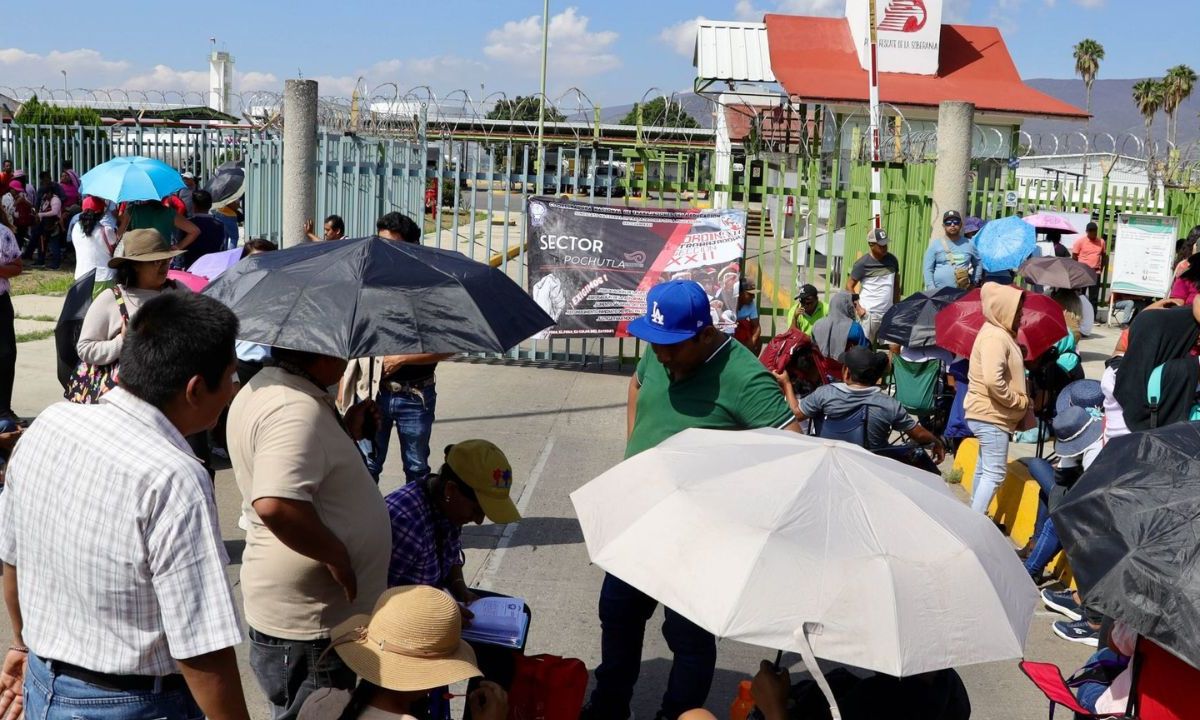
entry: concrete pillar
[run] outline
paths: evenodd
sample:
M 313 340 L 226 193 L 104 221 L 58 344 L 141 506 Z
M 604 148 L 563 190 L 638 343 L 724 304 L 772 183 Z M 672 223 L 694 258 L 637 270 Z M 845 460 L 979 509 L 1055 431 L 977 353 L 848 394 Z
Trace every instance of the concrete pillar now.
M 933 194 L 932 237 L 939 237 L 942 232 L 942 214 L 949 210 L 958 210 L 965 219 L 967 215 L 967 199 L 970 179 L 973 138 L 973 119 L 975 107 L 971 103 L 956 101 L 942 101 L 939 107 L 937 135 L 937 153 Z
M 286 80 L 284 95 L 284 115 L 281 247 L 290 247 L 307 241 L 303 226 L 308 219 L 315 219 L 316 188 L 318 83 L 312 80 Z

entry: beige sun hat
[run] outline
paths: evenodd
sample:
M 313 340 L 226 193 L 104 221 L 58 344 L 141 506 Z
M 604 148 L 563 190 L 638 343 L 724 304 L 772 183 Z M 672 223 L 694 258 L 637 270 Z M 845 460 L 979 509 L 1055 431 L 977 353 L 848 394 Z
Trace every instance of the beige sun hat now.
M 172 258 L 184 253 L 184 250 L 172 250 L 159 231 L 149 228 L 132 230 L 125 233 L 120 242 L 121 255 L 114 257 L 108 261 L 108 267 L 113 268 L 119 267 L 121 263 L 129 261 L 136 262 L 150 262 Z
M 476 665 L 475 652 L 461 638 L 462 619 L 459 606 L 449 594 L 433 587 L 415 585 L 392 588 L 382 594 L 376 604 L 372 615 L 356 615 L 334 628 L 331 634 L 332 648 L 360 678 L 385 689 L 400 691 L 419 691 L 453 684 L 482 674 Z

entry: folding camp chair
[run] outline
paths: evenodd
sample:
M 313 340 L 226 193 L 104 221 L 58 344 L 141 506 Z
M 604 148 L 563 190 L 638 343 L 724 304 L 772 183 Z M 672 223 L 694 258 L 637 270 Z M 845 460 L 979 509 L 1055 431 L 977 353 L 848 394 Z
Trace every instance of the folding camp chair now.
M 868 406 L 862 405 L 850 413 L 837 417 L 826 416 L 821 418 L 813 418 L 813 426 L 816 435 L 823 438 L 839 440 L 866 448 L 867 438 Z
M 894 383 L 894 397 L 911 413 L 919 418 L 923 424 L 936 434 L 941 434 L 945 427 L 948 410 L 948 400 L 951 396 L 947 392 L 942 364 L 939 360 L 916 361 L 908 361 L 899 356 L 893 356 L 892 368 Z
M 1075 720 L 1087 720 L 1093 718 L 1103 718 L 1115 720 L 1135 716 L 1127 714 L 1106 714 L 1100 715 L 1092 713 L 1081 706 L 1067 684 L 1058 666 L 1052 663 L 1021 661 L 1018 666 L 1042 692 L 1050 702 L 1048 719 L 1053 720 L 1056 707 L 1060 705 L 1073 712 Z M 1136 698 L 1135 692 L 1130 694 Z

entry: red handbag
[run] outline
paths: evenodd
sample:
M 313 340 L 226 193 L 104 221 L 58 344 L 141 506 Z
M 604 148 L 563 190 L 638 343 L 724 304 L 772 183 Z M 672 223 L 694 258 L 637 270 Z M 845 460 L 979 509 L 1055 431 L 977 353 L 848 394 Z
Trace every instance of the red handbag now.
M 517 655 L 514 678 L 508 693 L 509 720 L 578 720 L 583 706 L 588 680 L 588 672 L 582 660 L 542 654 L 533 656 Z

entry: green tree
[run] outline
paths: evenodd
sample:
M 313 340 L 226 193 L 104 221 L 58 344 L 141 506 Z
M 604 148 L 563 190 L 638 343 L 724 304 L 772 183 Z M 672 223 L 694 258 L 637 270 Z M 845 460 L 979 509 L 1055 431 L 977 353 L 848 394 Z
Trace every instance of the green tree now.
M 530 121 L 537 121 L 539 117 L 539 105 L 540 98 L 536 96 L 518 96 L 512 99 L 501 99 L 486 115 L 487 119 Z M 551 104 L 547 104 L 545 111 L 545 122 L 562 122 L 567 118 Z
M 13 120 L 14 124 L 69 125 L 79 124 L 87 126 L 99 126 L 103 122 L 99 113 L 93 109 L 82 107 L 64 107 L 48 103 L 43 103 L 35 95 L 23 103 L 15 115 Z
M 1090 130 L 1092 103 L 1092 93 L 1093 85 L 1098 74 L 1100 62 L 1104 59 L 1105 53 L 1103 46 L 1098 42 L 1090 38 L 1082 40 L 1074 46 L 1075 72 L 1085 81 L 1086 95 L 1086 108 L 1089 116 L 1087 122 L 1087 133 L 1090 139 Z M 1087 157 L 1084 157 L 1084 173 L 1086 176 Z
M 1173 146 L 1176 141 L 1178 126 L 1177 112 L 1180 105 L 1193 93 L 1197 80 L 1197 73 L 1187 65 L 1181 64 L 1168 69 L 1162 82 L 1163 86 L 1163 92 L 1162 109 L 1166 112 L 1168 119 L 1167 135 L 1169 141 Z
M 57 156 L 69 161 L 74 161 L 71 148 L 77 143 L 109 145 L 109 138 L 99 113 L 93 109 L 84 107 L 64 107 L 40 101 L 35 95 L 23 103 L 14 116 L 12 127 L 14 150 L 12 159 L 17 166 L 23 166 L 34 178 L 40 170 L 49 170 L 57 176 L 59 167 L 49 165 L 49 158 Z M 76 170 L 82 173 L 90 168 L 76 166 Z M 58 153 L 52 152 L 50 148 L 58 148 Z
M 641 108 L 641 125 L 646 126 L 689 128 L 699 128 L 699 123 L 683 109 L 682 105 L 674 102 L 668 103 L 667 98 L 659 96 L 643 104 L 635 103 L 633 108 L 617 123 L 621 125 L 634 126 L 638 125 L 638 112 Z
M 1135 84 L 1132 89 L 1132 95 L 1139 112 L 1143 115 L 1145 127 L 1145 141 L 1147 169 L 1151 193 L 1155 192 L 1156 182 L 1156 177 L 1153 136 L 1152 129 L 1154 118 L 1163 105 L 1164 97 L 1164 86 L 1162 80 L 1150 79 L 1144 79 Z

